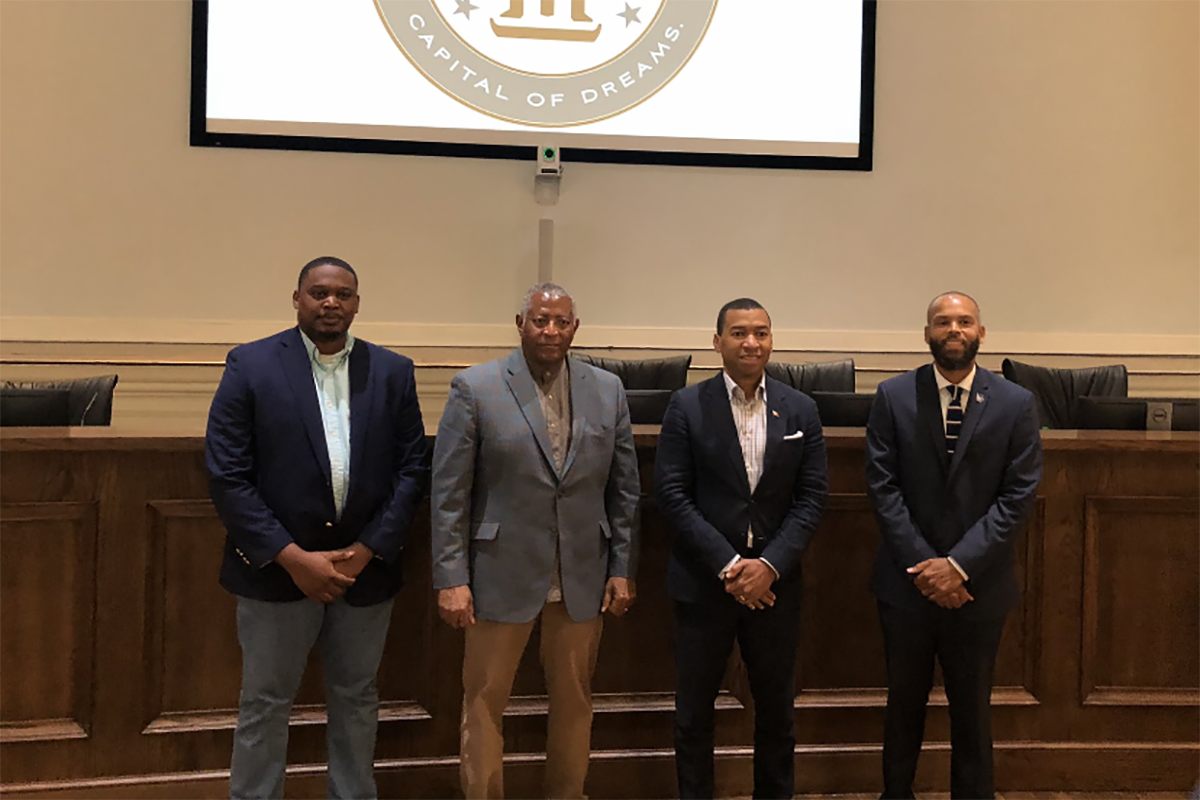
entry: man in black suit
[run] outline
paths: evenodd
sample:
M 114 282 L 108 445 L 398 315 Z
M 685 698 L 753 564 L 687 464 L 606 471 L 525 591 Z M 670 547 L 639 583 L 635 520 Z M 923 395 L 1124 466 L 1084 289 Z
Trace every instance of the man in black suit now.
M 718 376 L 678 391 L 671 400 L 662 425 L 656 459 L 655 488 L 658 507 L 675 533 L 667 581 L 676 611 L 675 652 L 678 670 L 675 743 L 680 798 L 713 797 L 715 702 L 734 640 L 738 641 L 746 666 L 755 708 L 754 798 L 791 798 L 794 787 L 794 703 L 801 592 L 800 559 L 817 526 L 827 494 L 827 465 L 821 423 L 813 400 L 764 374 L 772 348 L 770 317 L 759 303 L 744 297 L 726 304 L 719 312 L 714 345 L 725 365 Z
M 935 362 L 881 383 L 867 426 L 867 487 L 883 538 L 872 578 L 883 630 L 888 676 L 888 695 L 883 748 L 884 798 L 913 798 L 912 785 L 923 738 L 926 706 L 932 684 L 935 656 L 942 667 L 951 720 L 951 798 L 990 798 L 994 796 L 990 704 L 995 662 L 1006 614 L 1020 601 L 1013 565 L 1013 544 L 1033 508 L 1041 473 L 1041 445 L 1034 397 L 1027 391 L 974 364 L 985 335 L 976 301 L 961 292 L 938 295 L 929 306 L 924 336 Z

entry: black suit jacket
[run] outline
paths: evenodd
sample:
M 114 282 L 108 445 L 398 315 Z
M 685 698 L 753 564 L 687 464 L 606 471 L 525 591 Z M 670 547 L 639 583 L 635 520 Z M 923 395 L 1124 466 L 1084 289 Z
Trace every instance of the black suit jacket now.
M 268 338 L 237 347 L 227 357 L 226 368 L 211 406 L 206 437 L 206 454 L 211 496 L 227 532 L 220 583 L 234 594 L 269 601 L 299 600 L 304 596 L 285 570 L 271 560 L 290 542 L 310 551 L 341 549 L 359 540 L 376 553 L 343 597 L 355 607 L 377 603 L 394 595 L 402 584 L 401 548 L 425 488 L 425 435 L 416 393 L 412 360 L 359 339 L 349 355 L 351 444 L 348 491 L 340 520 L 336 518 L 328 450 L 309 356 L 297 327 Z
M 872 589 L 881 601 L 897 607 L 928 608 L 932 603 L 921 595 L 906 569 L 924 560 L 951 555 L 969 576 L 968 589 L 975 599 L 959 609 L 965 616 L 983 618 L 1003 615 L 1020 601 L 1018 587 L 1012 566 L 1014 540 L 1033 509 L 1042 469 L 1042 451 L 1034 397 L 1030 392 L 979 367 L 965 405 L 964 420 L 953 458 L 948 457 L 939 396 L 932 364 L 880 383 L 867 425 L 867 490 L 880 527 L 882 542 L 873 574 Z
M 817 526 L 828 493 L 826 453 L 819 416 L 812 398 L 768 377 L 766 381 L 767 437 L 762 476 L 752 493 L 723 376 L 718 376 L 675 392 L 666 411 L 659 438 L 655 471 L 655 495 L 659 509 L 675 532 L 668 572 L 668 590 L 673 598 L 687 602 L 700 602 L 724 596 L 724 585 L 717 575 L 736 554 L 748 558 L 764 558 L 781 573 L 775 592 L 800 585 L 800 559 Z M 747 530 L 753 528 L 754 547 L 747 547 Z

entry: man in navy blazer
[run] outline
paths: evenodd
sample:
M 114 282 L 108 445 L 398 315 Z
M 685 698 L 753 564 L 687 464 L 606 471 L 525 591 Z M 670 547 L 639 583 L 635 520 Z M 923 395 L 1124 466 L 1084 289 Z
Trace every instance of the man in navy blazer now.
M 913 798 L 912 785 L 923 738 L 926 706 L 932 685 L 935 656 L 941 664 L 951 719 L 951 797 L 988 799 L 994 796 L 990 704 L 995 662 L 1005 618 L 1020 598 L 1013 567 L 1013 544 L 1034 507 L 1041 474 L 1041 442 L 1034 398 L 1029 392 L 974 364 L 985 333 L 976 301 L 961 292 L 951 292 L 937 296 L 928 307 L 925 337 L 935 362 L 880 383 L 867 426 L 867 487 L 883 539 L 871 580 L 881 618 L 888 675 L 888 694 L 883 749 L 884 798 Z
M 817 408 L 809 397 L 764 375 L 772 348 L 770 316 L 757 301 L 743 297 L 726 304 L 718 314 L 714 347 L 721 355 L 724 369 L 718 376 L 675 392 L 664 416 L 656 458 L 655 491 L 657 503 L 674 534 L 667 579 L 676 614 L 675 650 L 677 669 L 675 744 L 680 798 L 711 798 L 713 793 L 715 701 L 735 638 L 745 662 L 755 710 L 754 798 L 791 798 L 794 790 L 794 727 L 795 667 L 799 637 L 801 586 L 800 559 L 818 524 L 828 492 L 826 452 Z
M 206 441 L 211 496 L 227 532 L 220 583 L 237 597 L 238 634 L 243 653 L 242 691 L 231 768 L 231 797 L 282 798 L 290 711 L 312 646 L 319 642 L 327 694 L 328 793 L 331 798 L 375 798 L 373 763 L 378 705 L 376 680 L 394 598 L 402 583 L 401 549 L 424 489 L 425 434 L 417 398 L 412 360 L 353 337 L 348 330 L 359 306 L 357 275 L 347 262 L 324 256 L 303 267 L 293 299 L 299 326 L 232 350 L 210 410 Z

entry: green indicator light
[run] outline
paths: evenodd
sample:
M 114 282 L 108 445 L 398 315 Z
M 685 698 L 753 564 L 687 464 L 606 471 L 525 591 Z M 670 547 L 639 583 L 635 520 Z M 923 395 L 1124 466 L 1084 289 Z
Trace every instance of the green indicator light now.
M 554 159 L 556 152 L 554 148 L 550 147 L 543 148 L 543 158 L 549 161 Z

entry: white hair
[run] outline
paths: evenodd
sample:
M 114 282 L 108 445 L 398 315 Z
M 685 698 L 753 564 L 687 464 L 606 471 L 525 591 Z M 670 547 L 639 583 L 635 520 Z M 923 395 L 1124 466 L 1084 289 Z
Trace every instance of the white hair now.
M 527 317 L 535 297 L 545 295 L 547 299 L 554 300 L 565 298 L 571 300 L 571 315 L 575 316 L 575 303 L 573 298 L 566 289 L 557 284 L 550 282 L 542 282 L 530 288 L 525 295 L 520 308 L 520 316 L 523 318 Z

